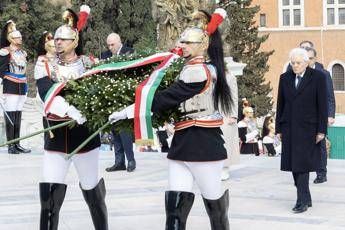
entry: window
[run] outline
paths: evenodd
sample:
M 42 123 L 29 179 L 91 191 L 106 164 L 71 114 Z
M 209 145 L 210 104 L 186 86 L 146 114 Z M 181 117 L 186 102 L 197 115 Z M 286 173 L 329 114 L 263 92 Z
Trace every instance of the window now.
M 324 23 L 324 24 L 329 25 L 345 25 L 345 0 L 324 0 L 324 8 L 325 6 L 324 14 L 328 14 L 327 15 L 323 15 L 326 20 Z
M 304 0 L 279 0 L 279 22 L 280 26 L 303 26 L 304 22 Z
M 260 27 L 266 27 L 266 14 L 260 14 Z
M 327 8 L 327 25 L 334 25 L 335 23 L 335 19 L 334 10 L 333 8 L 329 8 L 328 10 Z
M 294 21 L 294 25 L 301 25 L 301 13 L 300 9 L 294 9 L 293 11 L 294 15 L 293 16 L 294 20 L 292 21 Z
M 335 91 L 344 91 L 345 89 L 345 80 L 344 69 L 342 65 L 338 64 L 334 64 L 332 68 L 332 76 L 333 86 Z

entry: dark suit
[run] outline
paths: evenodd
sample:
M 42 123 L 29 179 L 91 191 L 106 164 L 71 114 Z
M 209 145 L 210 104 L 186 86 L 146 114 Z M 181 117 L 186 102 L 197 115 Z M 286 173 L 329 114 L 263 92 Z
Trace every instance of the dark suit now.
M 134 52 L 134 49 L 131 48 L 126 46 L 122 46 L 120 51 L 119 53 L 120 55 L 129 54 Z M 113 55 L 110 50 L 108 50 L 103 52 L 102 51 L 100 59 L 106 59 L 112 57 Z
M 133 142 L 133 135 L 131 132 L 125 131 L 115 132 L 114 128 L 112 131 L 113 136 L 113 140 L 115 157 L 115 162 L 118 164 L 125 164 L 125 154 L 128 161 L 134 161 Z M 119 53 L 120 55 L 133 53 L 134 51 L 131 47 L 122 46 Z M 101 53 L 101 59 L 104 59 L 112 57 L 113 55 L 110 50 Z
M 309 188 L 309 172 L 316 171 L 319 167 L 321 159 L 321 143 L 316 144 L 315 140 L 318 133 L 326 134 L 327 128 L 327 104 L 326 79 L 323 73 L 317 70 L 307 67 L 303 77 L 297 90 L 295 86 L 295 80 L 296 76 L 291 70 L 281 75 L 279 83 L 277 105 L 276 128 L 276 132 L 282 134 L 282 144 L 281 171 L 292 171 L 297 189 L 298 199 L 296 200 L 305 204 L 311 200 Z
M 327 70 L 323 69 L 320 70 L 324 73 L 324 75 L 326 82 L 327 95 L 328 109 L 327 107 L 328 117 L 334 118 L 335 116 L 335 99 L 332 79 L 330 74 Z M 317 177 L 326 177 L 327 173 L 327 156 L 326 141 L 322 139 L 321 147 L 322 151 L 322 155 L 319 169 L 316 171 Z M 321 68 L 316 65 L 315 64 L 315 69 L 319 69 Z

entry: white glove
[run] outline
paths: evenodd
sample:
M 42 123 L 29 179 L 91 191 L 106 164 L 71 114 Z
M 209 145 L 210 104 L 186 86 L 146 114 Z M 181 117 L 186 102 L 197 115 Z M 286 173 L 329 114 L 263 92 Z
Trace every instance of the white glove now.
M 127 118 L 130 119 L 134 118 L 134 104 L 128 106 L 122 110 L 121 111 L 112 113 L 109 117 L 108 120 L 111 121 L 112 124 L 120 120 L 127 119 Z
M 112 124 L 120 120 L 126 119 L 127 117 L 126 109 L 124 109 L 118 112 L 114 112 L 110 115 L 108 119 L 111 123 Z
M 70 105 L 67 111 L 67 115 L 74 120 L 79 124 L 81 125 L 82 124 L 86 122 L 87 120 L 81 113 L 81 112 L 72 105 L 71 107 Z
M 2 79 L 1 77 L 0 79 L 0 85 L 1 85 L 3 80 Z

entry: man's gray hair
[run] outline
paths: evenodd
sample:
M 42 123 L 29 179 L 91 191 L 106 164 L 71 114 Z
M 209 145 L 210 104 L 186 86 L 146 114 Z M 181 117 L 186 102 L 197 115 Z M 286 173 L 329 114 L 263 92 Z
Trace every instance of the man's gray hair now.
M 304 61 L 309 61 L 309 58 L 308 53 L 305 49 L 301 48 L 295 48 L 291 50 L 289 56 L 289 58 L 290 62 L 292 58 L 297 56 L 302 57 Z

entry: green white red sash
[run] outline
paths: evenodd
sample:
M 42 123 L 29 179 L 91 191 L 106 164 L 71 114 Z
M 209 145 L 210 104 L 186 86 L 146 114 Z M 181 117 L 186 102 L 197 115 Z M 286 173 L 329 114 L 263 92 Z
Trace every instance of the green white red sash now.
M 49 90 L 46 94 L 44 100 L 44 110 L 45 114 L 47 114 L 47 110 L 48 111 L 51 104 L 55 96 L 64 88 L 66 84 L 64 83 L 55 83 Z
M 138 144 L 144 145 L 153 144 L 153 134 L 151 118 L 151 109 L 153 97 L 156 90 L 165 74 L 165 72 L 172 62 L 179 58 L 179 56 L 169 52 L 155 54 L 147 57 L 146 57 L 124 62 L 110 63 L 100 65 L 89 70 L 80 76 L 80 78 L 103 72 L 134 68 L 137 67 L 159 62 L 162 62 L 145 81 L 140 84 L 136 90 L 135 95 L 134 124 L 134 130 L 136 142 Z M 55 96 L 59 94 L 66 84 L 67 83 L 55 83 L 48 92 L 45 98 L 45 111 L 47 111 Z
M 151 109 L 153 97 L 157 88 L 164 76 L 167 68 L 169 67 L 171 63 L 175 61 L 179 56 L 170 52 L 163 61 L 153 72 L 148 78 L 137 87 L 135 94 L 134 124 L 135 141 L 137 145 L 153 145 L 153 133 L 151 117 Z

